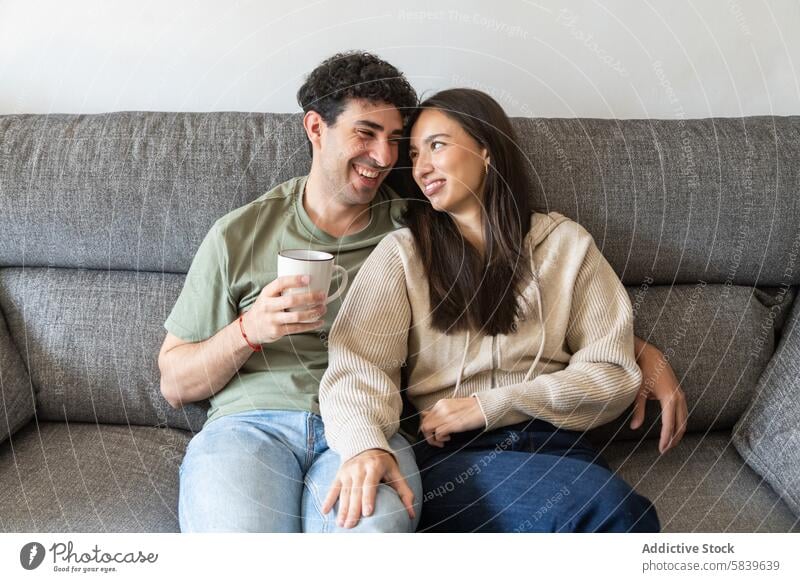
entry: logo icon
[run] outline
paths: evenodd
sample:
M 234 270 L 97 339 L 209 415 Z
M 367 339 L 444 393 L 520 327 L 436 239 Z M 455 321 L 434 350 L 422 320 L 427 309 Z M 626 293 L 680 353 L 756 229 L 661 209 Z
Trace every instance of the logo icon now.
M 20 552 L 20 562 L 23 568 L 27 570 L 32 570 L 40 566 L 45 556 L 45 549 L 43 545 L 37 542 L 30 542 L 23 546 Z

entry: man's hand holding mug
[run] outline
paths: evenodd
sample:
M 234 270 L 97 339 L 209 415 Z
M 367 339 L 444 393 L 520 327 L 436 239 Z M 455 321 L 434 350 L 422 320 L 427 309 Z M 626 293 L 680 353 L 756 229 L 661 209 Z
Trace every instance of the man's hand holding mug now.
M 322 318 L 327 310 L 326 305 L 340 296 L 346 288 L 348 280 L 347 271 L 342 267 L 333 263 L 334 256 L 327 252 L 296 249 L 280 251 L 278 259 L 278 277 L 268 285 L 264 287 L 250 310 L 244 314 L 242 323 L 249 342 L 256 344 L 272 343 L 287 335 L 312 331 L 320 328 L 325 324 Z M 340 274 L 340 285 L 332 295 L 327 294 L 334 270 Z

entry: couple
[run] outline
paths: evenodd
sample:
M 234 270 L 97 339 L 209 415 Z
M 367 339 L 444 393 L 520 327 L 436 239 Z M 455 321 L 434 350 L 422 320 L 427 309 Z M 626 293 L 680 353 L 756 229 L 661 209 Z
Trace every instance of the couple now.
M 311 173 L 282 184 L 217 221 L 200 245 L 181 293 L 165 324 L 168 333 L 159 355 L 162 394 L 172 406 L 210 399 L 207 423 L 190 442 L 180 469 L 179 521 L 182 531 L 478 531 L 659 531 L 654 507 L 611 471 L 580 432 L 616 418 L 636 399 L 633 426 L 642 424 L 646 398 L 659 399 L 663 410 L 662 453 L 679 441 L 685 428 L 686 400 L 658 350 L 633 336 L 631 306 L 624 289 L 584 228 L 556 213 L 544 214 L 531 210 L 523 163 L 508 119 L 494 100 L 481 92 L 459 89 L 441 92 L 417 107 L 416 94 L 398 69 L 368 53 L 345 53 L 329 58 L 312 72 L 298 93 L 312 154 Z M 282 293 L 309 283 L 301 277 L 275 278 L 278 251 L 289 247 L 330 251 L 354 281 L 343 302 L 324 305 L 324 296 Z M 397 161 L 402 140 L 408 141 L 413 178 L 421 192 L 402 199 L 382 182 Z M 419 410 L 420 439 L 413 446 L 398 432 L 403 374 L 409 401 Z

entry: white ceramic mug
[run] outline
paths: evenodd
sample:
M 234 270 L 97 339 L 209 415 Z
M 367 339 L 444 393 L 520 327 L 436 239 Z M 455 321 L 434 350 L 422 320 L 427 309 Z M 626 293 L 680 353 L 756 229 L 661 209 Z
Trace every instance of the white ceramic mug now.
M 329 295 L 325 301 L 326 305 L 340 296 L 346 288 L 348 281 L 348 274 L 345 268 L 334 264 L 334 256 L 328 252 L 300 249 L 286 249 L 279 252 L 277 263 L 279 277 L 287 276 L 308 275 L 310 279 L 309 285 L 305 287 L 298 287 L 285 290 L 283 295 L 290 294 L 328 292 L 333 273 L 338 273 L 341 278 L 340 284 L 335 292 Z M 289 309 L 289 311 L 301 311 L 308 310 L 307 305 Z

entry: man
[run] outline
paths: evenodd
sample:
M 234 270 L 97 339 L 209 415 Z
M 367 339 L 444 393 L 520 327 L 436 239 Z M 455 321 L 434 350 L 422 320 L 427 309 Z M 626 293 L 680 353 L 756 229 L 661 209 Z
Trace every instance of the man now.
M 421 487 L 411 447 L 400 434 L 391 441 L 393 452 L 372 451 L 366 466 L 383 483 L 371 489 L 359 524 L 334 522 L 335 515 L 321 509 L 339 468 L 339 456 L 327 446 L 318 404 L 318 384 L 327 366 L 327 335 L 342 302 L 324 303 L 325 296 L 306 294 L 281 296 L 284 290 L 307 285 L 301 277 L 276 278 L 277 253 L 284 248 L 309 248 L 331 252 L 352 277 L 383 236 L 401 225 L 402 201 L 382 182 L 397 160 L 404 116 L 417 103 L 415 91 L 396 68 L 368 53 L 337 54 L 315 68 L 297 94 L 304 113 L 303 123 L 313 154 L 309 175 L 292 179 L 218 220 L 204 239 L 191 266 L 183 290 L 165 324 L 168 333 L 159 355 L 162 394 L 173 407 L 210 398 L 208 421 L 191 441 L 180 469 L 179 521 L 182 531 L 213 531 L 314 532 L 343 530 L 413 532 L 420 516 Z M 285 309 L 305 305 L 304 311 L 290 312 Z

